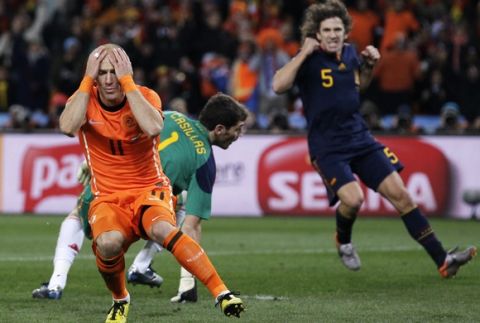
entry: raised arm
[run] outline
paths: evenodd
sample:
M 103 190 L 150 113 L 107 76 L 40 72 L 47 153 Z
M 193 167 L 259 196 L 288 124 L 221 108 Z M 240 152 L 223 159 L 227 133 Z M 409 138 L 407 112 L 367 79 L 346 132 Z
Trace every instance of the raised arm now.
M 360 69 L 360 90 L 362 91 L 366 89 L 370 84 L 373 77 L 373 70 L 380 58 L 380 54 L 378 50 L 373 46 L 369 45 L 360 53 L 362 57 L 364 62 Z
M 144 133 L 151 137 L 159 135 L 163 127 L 163 118 L 160 112 L 151 105 L 138 89 L 133 80 L 133 72 L 131 63 L 129 57 L 123 49 L 119 48 L 113 48 L 110 54 L 110 59 L 115 69 L 115 72 L 124 92 L 126 93 L 126 96 L 133 114 L 140 127 Z
M 97 78 L 101 61 L 106 57 L 107 53 L 105 49 L 100 49 L 97 51 L 92 52 L 89 56 L 84 77 L 77 91 L 69 98 L 63 111 L 59 119 L 59 127 L 62 132 L 70 136 L 74 136 L 85 122 L 85 117 L 92 87 L 95 79 Z
M 307 37 L 304 42 L 302 47 L 299 53 L 294 57 L 290 61 L 276 72 L 273 79 L 273 89 L 275 93 L 279 94 L 284 92 L 288 90 L 292 87 L 298 72 L 301 66 L 307 57 L 315 50 L 319 48 L 319 42 L 313 38 Z

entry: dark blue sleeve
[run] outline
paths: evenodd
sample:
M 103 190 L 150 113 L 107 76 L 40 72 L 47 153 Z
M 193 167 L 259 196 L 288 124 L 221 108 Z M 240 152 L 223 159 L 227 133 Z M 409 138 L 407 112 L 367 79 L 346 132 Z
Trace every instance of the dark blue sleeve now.
M 215 180 L 216 174 L 216 166 L 213 153 L 211 153 L 206 163 L 197 169 L 195 174 L 197 182 L 200 188 L 205 192 L 211 194 Z
M 347 48 L 351 54 L 350 54 L 352 58 L 352 61 L 354 69 L 358 69 L 362 64 L 363 63 L 363 59 L 360 57 L 358 55 L 356 51 L 354 46 L 349 45 Z
M 294 82 L 294 84 L 298 85 L 304 81 L 305 79 L 305 75 L 307 70 L 308 60 L 309 62 L 309 57 L 307 57 L 297 72 Z

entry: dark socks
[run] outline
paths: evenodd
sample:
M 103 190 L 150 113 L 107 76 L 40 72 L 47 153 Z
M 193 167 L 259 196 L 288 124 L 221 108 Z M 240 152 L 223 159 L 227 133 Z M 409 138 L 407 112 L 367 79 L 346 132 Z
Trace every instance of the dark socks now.
M 346 244 L 351 242 L 352 228 L 356 218 L 356 216 L 354 216 L 350 218 L 340 214 L 337 207 L 336 214 L 336 223 L 337 239 L 338 243 L 342 244 Z
M 426 217 L 422 215 L 422 214 L 418 208 L 416 208 L 401 217 L 409 233 L 418 243 L 422 245 L 433 260 L 436 263 L 437 267 L 441 267 L 445 261 L 446 253 L 440 241 L 436 237 Z

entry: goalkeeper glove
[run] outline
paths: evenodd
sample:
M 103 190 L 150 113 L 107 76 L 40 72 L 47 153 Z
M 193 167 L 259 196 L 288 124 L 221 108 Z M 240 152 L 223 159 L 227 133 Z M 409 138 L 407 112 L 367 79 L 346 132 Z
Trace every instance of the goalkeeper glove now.
M 90 171 L 86 162 L 87 161 L 83 161 L 77 171 L 77 179 L 83 186 L 87 186 L 89 183 L 91 176 Z

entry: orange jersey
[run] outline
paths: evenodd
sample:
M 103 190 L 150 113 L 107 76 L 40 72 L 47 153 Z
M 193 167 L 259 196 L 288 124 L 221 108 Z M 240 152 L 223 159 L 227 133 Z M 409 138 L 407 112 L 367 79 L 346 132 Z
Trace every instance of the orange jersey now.
M 152 138 L 144 134 L 132 113 L 129 103 L 126 99 L 124 105 L 115 111 L 109 111 L 103 108 L 99 101 L 97 87 L 92 88 L 86 114 L 86 121 L 79 131 L 79 140 L 84 149 L 84 154 L 92 174 L 91 183 L 92 192 L 96 196 L 103 196 L 125 190 L 139 190 L 151 187 L 158 183 L 163 182 L 166 178 L 162 171 L 159 155 L 156 148 L 159 142 L 159 136 Z M 153 91 L 145 87 L 137 87 L 142 94 L 157 110 L 161 111 L 161 102 L 159 96 Z
M 374 12 L 369 10 L 364 12 L 358 11 L 352 8 L 349 12 L 352 19 L 353 25 L 352 29 L 348 37 L 349 41 L 355 43 L 356 45 L 357 52 L 361 52 L 363 50 L 369 45 L 373 45 L 374 39 L 374 29 L 380 25 L 380 19 Z
M 389 49 L 394 45 L 395 41 L 399 34 L 403 35 L 407 35 L 409 32 L 416 31 L 420 28 L 420 25 L 413 14 L 413 13 L 407 10 L 399 12 L 396 12 L 392 10 L 388 10 L 385 16 L 385 22 L 384 33 L 381 45 L 381 51 L 382 53 Z

